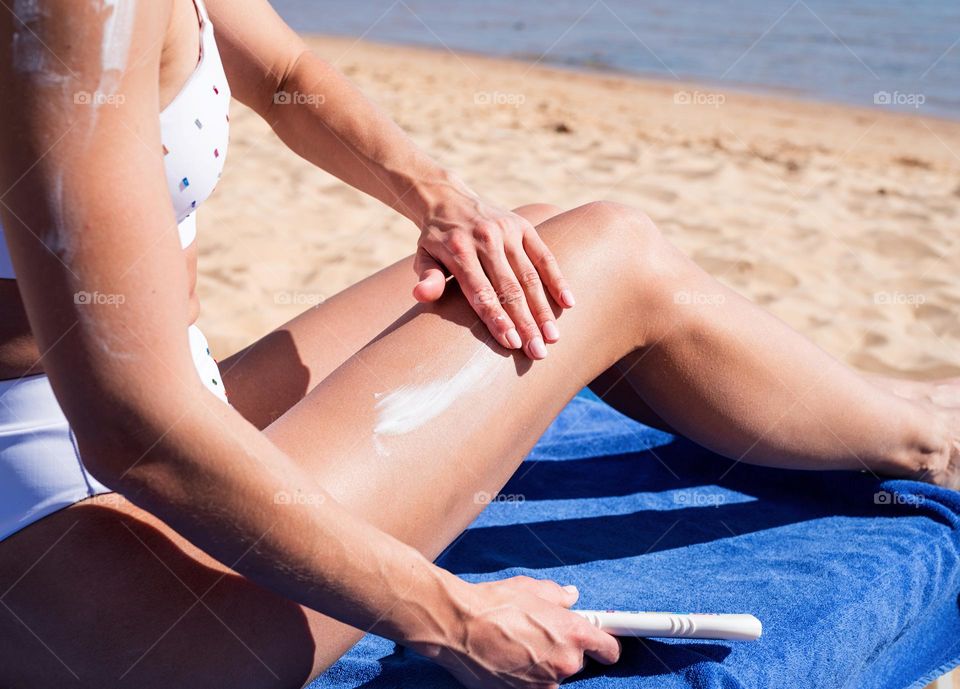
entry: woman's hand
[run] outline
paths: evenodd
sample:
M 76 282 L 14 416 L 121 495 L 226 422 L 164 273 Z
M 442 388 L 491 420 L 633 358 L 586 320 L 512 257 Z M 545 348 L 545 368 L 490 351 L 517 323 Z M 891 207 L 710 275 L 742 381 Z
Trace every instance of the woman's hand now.
M 532 225 L 519 215 L 488 204 L 469 191 L 457 190 L 445 194 L 441 202 L 433 204 L 422 221 L 415 266 L 420 279 L 414 290 L 415 299 L 422 302 L 436 301 L 443 294 L 448 273 L 453 275 L 467 299 L 498 343 L 510 349 L 523 349 L 531 359 L 543 359 L 547 354 L 545 343 L 554 343 L 560 337 L 550 299 L 562 308 L 574 307 L 574 296 L 563 276 L 555 258 Z
M 551 581 L 536 580 L 526 577 L 515 577 L 507 580 L 468 586 L 466 613 L 456 637 L 441 646 L 412 647 L 443 666 L 467 687 L 489 689 L 555 689 L 562 680 L 581 671 L 586 655 L 604 664 L 613 664 L 619 659 L 620 645 L 616 638 L 600 630 L 567 609 L 577 601 L 578 593 L 574 587 L 562 587 Z

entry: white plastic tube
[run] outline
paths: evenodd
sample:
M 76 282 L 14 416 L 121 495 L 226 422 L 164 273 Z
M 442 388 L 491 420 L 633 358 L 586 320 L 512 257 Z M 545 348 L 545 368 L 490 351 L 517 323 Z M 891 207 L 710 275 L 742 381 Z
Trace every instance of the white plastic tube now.
M 759 619 L 750 614 L 686 614 L 659 612 L 640 612 L 585 610 L 573 610 L 595 626 L 611 635 L 618 636 L 709 639 L 726 640 L 756 640 L 762 635 L 762 625 Z

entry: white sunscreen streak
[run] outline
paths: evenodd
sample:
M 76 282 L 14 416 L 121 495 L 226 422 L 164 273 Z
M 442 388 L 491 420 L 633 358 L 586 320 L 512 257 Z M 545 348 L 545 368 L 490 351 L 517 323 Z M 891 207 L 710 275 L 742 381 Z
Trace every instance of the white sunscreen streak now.
M 77 133 L 77 140 L 88 146 L 98 119 L 98 110 L 103 104 L 111 102 L 117 91 L 127 64 L 136 13 L 136 0 L 90 0 L 90 8 L 101 16 L 105 15 L 100 42 L 100 62 L 97 88 L 89 102 L 88 119 Z M 11 47 L 14 68 L 19 72 L 33 76 L 41 85 L 58 85 L 62 87 L 61 98 L 55 101 L 61 108 L 77 107 L 76 93 L 82 92 L 78 75 L 68 73 L 67 67 L 51 55 L 39 36 L 43 32 L 42 23 L 46 16 L 38 0 L 14 0 L 15 28 Z M 68 264 L 73 247 L 64 220 L 62 171 L 57 171 L 50 193 L 53 226 L 43 234 L 44 242 L 53 253 Z
M 94 106 L 97 107 L 117 91 L 122 75 L 126 68 L 136 10 L 135 0 L 103 0 L 103 7 L 110 9 L 110 14 L 104 25 L 101 44 L 101 75 L 97 90 L 97 96 L 94 100 Z
M 375 436 L 384 435 L 399 435 L 411 432 L 442 413 L 466 392 L 474 390 L 488 382 L 487 375 L 496 365 L 496 358 L 482 350 L 450 377 L 418 385 L 412 384 L 405 385 L 391 392 L 375 395 L 378 399 L 375 408 L 380 413 L 374 431 Z M 381 447 L 379 438 L 374 438 L 379 453 Z
M 96 91 L 86 104 L 77 101 L 77 94 L 83 92 L 80 75 L 73 72 L 47 48 L 43 39 L 45 28 L 44 23 L 49 17 L 41 0 L 13 0 L 14 25 L 10 49 L 11 64 L 16 72 L 29 76 L 33 85 L 45 87 L 59 87 L 59 93 L 47 100 L 48 106 L 75 113 L 83 113 L 83 105 L 89 106 L 83 126 L 78 127 L 74 137 L 85 148 L 89 146 L 98 120 L 98 111 L 103 104 L 111 103 L 118 90 L 127 65 L 136 14 L 136 0 L 89 0 L 89 9 L 104 19 L 100 39 L 99 74 L 90 74 L 88 78 L 98 80 Z M 63 169 L 56 169 L 52 174 L 48 196 L 51 218 L 51 225 L 40 235 L 45 246 L 66 265 L 70 263 L 74 249 L 74 241 L 67 227 L 64 203 Z M 124 354 L 110 348 L 110 344 L 105 338 L 102 345 L 117 356 Z M 86 309 L 77 309 L 77 317 L 85 317 Z
M 15 0 L 12 13 L 16 16 L 11 48 L 13 65 L 18 72 L 32 75 L 39 85 L 58 85 L 63 86 L 72 81 L 74 88 L 79 90 L 78 75 L 73 73 L 49 51 L 40 37 L 43 32 L 42 23 L 47 17 L 38 0 Z M 90 0 L 91 10 L 106 17 L 103 21 L 100 50 L 100 71 L 96 91 L 90 103 L 94 112 L 103 104 L 111 101 L 111 97 L 115 96 L 127 65 L 136 14 L 136 0 Z M 72 99 L 77 93 L 66 94 Z

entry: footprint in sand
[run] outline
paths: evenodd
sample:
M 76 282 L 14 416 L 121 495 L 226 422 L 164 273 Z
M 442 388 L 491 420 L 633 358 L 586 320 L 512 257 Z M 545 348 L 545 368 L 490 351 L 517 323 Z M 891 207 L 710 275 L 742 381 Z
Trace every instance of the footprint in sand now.
M 906 236 L 885 231 L 875 231 L 870 234 L 867 243 L 883 256 L 895 256 L 901 259 L 912 260 L 918 260 L 928 258 L 941 258 L 941 253 L 932 246 L 930 240 Z
M 935 334 L 940 338 L 960 336 L 960 323 L 956 319 L 954 311 L 938 304 L 927 302 L 917 306 L 915 312 L 916 319 L 928 325 Z
M 673 203 L 679 197 L 676 193 L 661 186 L 650 184 L 641 184 L 635 187 L 635 191 L 643 197 L 664 203 Z

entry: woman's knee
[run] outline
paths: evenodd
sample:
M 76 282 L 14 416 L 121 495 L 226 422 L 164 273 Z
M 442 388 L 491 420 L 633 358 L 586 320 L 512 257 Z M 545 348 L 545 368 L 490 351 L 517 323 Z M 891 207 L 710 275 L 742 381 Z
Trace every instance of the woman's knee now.
M 562 213 L 563 209 L 555 205 L 543 203 L 532 203 L 523 205 L 514 209 L 513 212 L 523 217 L 533 225 L 537 225 L 549 219 Z
M 636 335 L 640 343 L 658 341 L 669 329 L 677 326 L 684 292 L 697 278 L 696 265 L 666 239 L 648 215 L 632 206 L 600 200 L 575 209 L 581 213 L 569 227 L 574 240 L 565 246 L 561 266 L 577 261 L 580 284 L 576 289 L 592 289 L 603 295 L 599 303 L 609 310 L 620 323 L 634 321 L 633 314 L 643 313 Z
M 682 256 L 664 237 L 650 217 L 635 207 L 610 201 L 595 201 L 575 210 L 583 214 L 574 225 L 580 243 L 591 247 L 600 260 L 605 274 L 613 274 L 632 283 L 638 280 L 648 285 L 652 283 L 659 284 L 668 276 L 675 274 L 678 262 L 682 260 Z
M 638 242 L 650 242 L 662 239 L 659 229 L 648 215 L 636 207 L 617 202 L 601 200 L 588 203 L 581 207 L 590 217 L 600 238 L 620 244 L 627 242 L 634 244 Z

